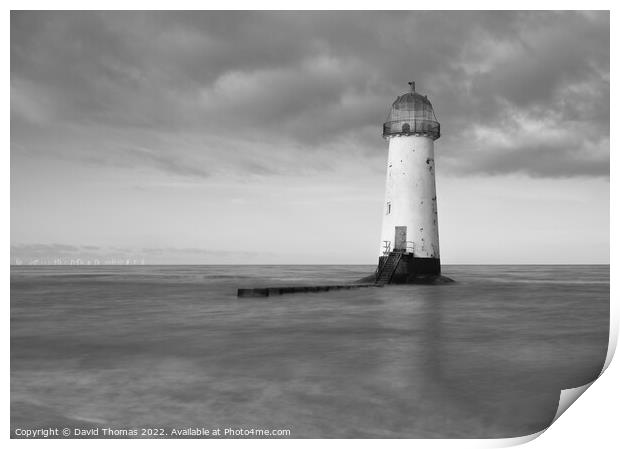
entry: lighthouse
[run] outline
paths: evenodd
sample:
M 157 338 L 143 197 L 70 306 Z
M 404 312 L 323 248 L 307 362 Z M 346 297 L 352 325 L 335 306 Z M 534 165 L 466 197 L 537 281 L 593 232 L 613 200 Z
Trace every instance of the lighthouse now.
M 415 91 L 415 82 L 409 82 L 410 90 L 397 97 L 391 107 L 387 120 L 383 125 L 383 137 L 388 143 L 387 172 L 381 236 L 381 243 L 379 247 L 379 262 L 375 272 L 352 283 L 336 285 L 247 288 L 238 289 L 237 296 L 266 296 L 277 294 L 382 286 L 386 284 L 439 284 L 455 282 L 449 278 L 441 275 L 436 188 L 435 179 L 434 143 L 440 136 L 440 126 L 428 97 Z
M 410 89 L 396 98 L 391 107 L 387 120 L 383 125 L 383 137 L 388 143 L 387 171 L 378 267 L 376 273 L 376 282 L 380 284 L 395 283 L 433 283 L 439 279 L 448 279 L 441 277 L 440 254 L 435 173 L 434 143 L 440 136 L 440 126 L 428 97 L 416 91 L 414 82 L 409 82 Z

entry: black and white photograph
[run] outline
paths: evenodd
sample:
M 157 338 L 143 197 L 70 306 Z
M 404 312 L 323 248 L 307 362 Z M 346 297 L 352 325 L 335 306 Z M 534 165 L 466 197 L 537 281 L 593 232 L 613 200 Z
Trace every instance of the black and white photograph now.
M 10 308 L 10 434 L 10 439 L 202 439 L 207 444 L 219 439 L 510 439 L 537 438 L 585 397 L 611 361 L 610 262 L 610 10 L 24 10 L 10 9 L 10 150 Z M 581 411 L 595 417 L 600 408 Z

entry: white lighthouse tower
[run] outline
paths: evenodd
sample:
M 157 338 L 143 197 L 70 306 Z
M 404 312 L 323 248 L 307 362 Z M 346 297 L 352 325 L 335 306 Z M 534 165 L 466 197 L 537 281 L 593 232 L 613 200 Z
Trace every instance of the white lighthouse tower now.
M 435 179 L 434 141 L 440 137 L 440 125 L 437 120 L 431 103 L 427 97 L 415 91 L 415 83 L 410 81 L 411 90 L 397 97 L 392 106 L 387 120 L 383 126 L 383 136 L 388 142 L 388 154 L 385 198 L 379 259 L 376 279 L 377 283 L 410 283 L 425 282 L 439 277 L 441 271 Z

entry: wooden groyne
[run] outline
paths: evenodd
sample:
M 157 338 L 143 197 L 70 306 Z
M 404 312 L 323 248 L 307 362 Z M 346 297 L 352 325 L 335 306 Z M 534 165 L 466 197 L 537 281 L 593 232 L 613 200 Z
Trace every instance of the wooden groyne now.
M 274 287 L 252 288 L 239 288 L 237 292 L 237 297 L 264 297 L 291 293 L 312 292 L 323 292 L 333 290 L 360 288 L 371 287 L 382 287 L 382 285 L 371 283 L 366 284 L 348 284 L 334 285 L 312 286 L 292 286 Z

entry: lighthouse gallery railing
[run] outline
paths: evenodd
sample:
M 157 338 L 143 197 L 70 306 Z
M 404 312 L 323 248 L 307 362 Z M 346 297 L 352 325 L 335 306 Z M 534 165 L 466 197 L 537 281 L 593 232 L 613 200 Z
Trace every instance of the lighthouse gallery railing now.
M 440 138 L 440 125 L 438 122 L 430 120 L 412 119 L 403 120 L 390 121 L 383 124 L 383 138 L 395 135 L 405 135 L 422 134 L 431 136 L 434 140 Z

